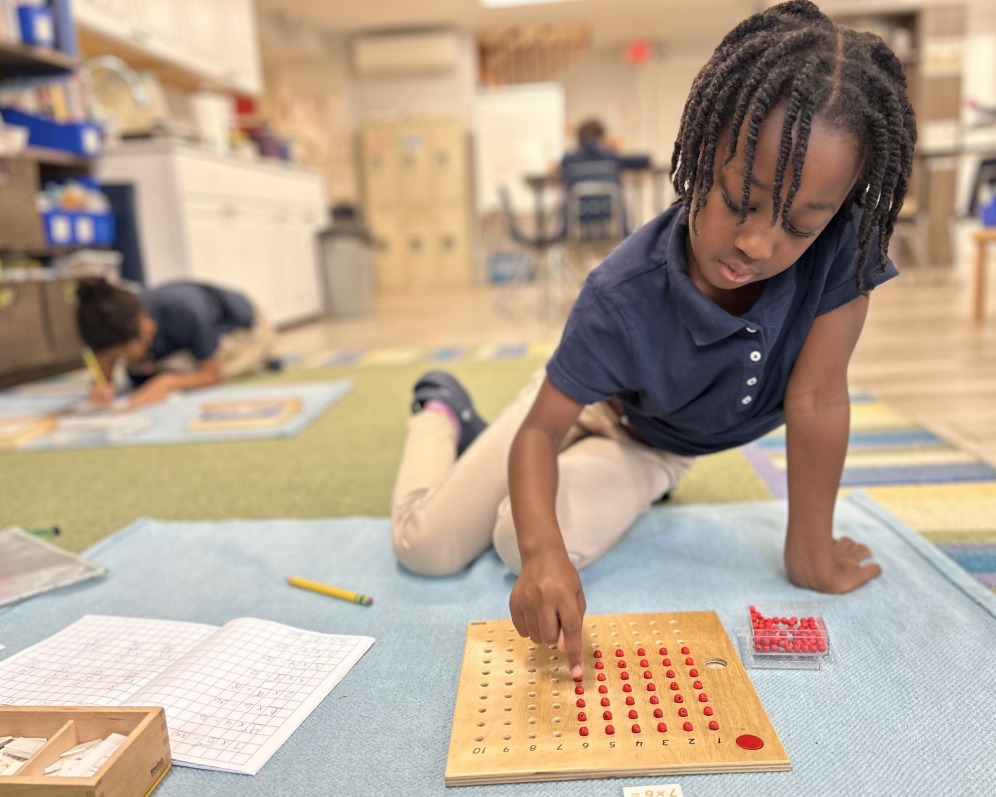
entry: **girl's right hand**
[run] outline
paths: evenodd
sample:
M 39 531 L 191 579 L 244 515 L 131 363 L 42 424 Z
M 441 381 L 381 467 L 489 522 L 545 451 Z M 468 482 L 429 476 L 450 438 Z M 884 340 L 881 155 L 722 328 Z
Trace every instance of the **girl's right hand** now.
M 109 404 L 117 397 L 113 386 L 106 384 L 103 385 L 93 384 L 90 389 L 89 398 L 91 404 L 97 406 L 101 406 Z
M 571 677 L 577 680 L 582 677 L 582 624 L 586 603 L 580 577 L 577 570 L 565 552 L 534 556 L 523 562 L 523 568 L 513 588 L 509 603 L 513 624 L 520 635 L 529 637 L 534 643 L 555 644 L 566 654 Z

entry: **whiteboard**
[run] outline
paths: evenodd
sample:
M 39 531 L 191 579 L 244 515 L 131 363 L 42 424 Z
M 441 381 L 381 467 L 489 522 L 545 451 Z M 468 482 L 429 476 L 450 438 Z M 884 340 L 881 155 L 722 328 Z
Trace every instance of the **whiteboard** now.
M 533 193 L 523 181 L 523 175 L 549 171 L 551 164 L 558 164 L 564 152 L 565 111 L 564 88 L 557 83 L 537 83 L 495 88 L 479 88 L 475 96 L 473 119 L 477 204 L 479 212 L 488 213 L 499 209 L 498 187 L 503 184 L 508 187 L 515 211 L 531 211 L 534 206 Z

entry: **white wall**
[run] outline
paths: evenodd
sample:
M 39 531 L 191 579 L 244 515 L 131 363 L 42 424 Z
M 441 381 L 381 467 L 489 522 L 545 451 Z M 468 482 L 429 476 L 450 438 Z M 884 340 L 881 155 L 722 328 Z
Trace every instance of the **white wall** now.
M 355 79 L 356 112 L 360 122 L 381 118 L 403 118 L 407 116 L 440 115 L 461 117 L 469 125 L 472 119 L 477 78 L 477 52 L 473 37 L 467 33 L 459 33 L 459 57 L 456 69 L 448 72 L 378 77 L 361 77 Z

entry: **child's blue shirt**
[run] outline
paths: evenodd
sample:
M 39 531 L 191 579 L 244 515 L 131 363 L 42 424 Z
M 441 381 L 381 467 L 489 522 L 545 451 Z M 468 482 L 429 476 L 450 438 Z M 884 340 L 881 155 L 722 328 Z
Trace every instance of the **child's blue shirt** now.
M 839 212 L 794 266 L 766 281 L 754 306 L 741 317 L 728 314 L 700 292 L 689 275 L 685 244 L 688 231 L 683 209 L 677 204 L 633 234 L 590 273 L 566 323 L 562 338 L 547 367 L 548 377 L 555 386 L 578 403 L 590 404 L 618 395 L 632 428 L 652 446 L 689 457 L 733 448 L 758 438 L 784 423 L 783 402 L 790 374 L 815 318 L 859 297 L 856 285 L 858 212 L 849 220 Z M 865 283 L 868 290 L 899 273 L 890 259 L 884 272 L 866 264 Z M 876 239 L 869 252 L 877 252 Z
M 154 362 L 179 351 L 188 351 L 199 361 L 212 356 L 217 350 L 221 336 L 237 328 L 253 326 L 254 312 L 250 301 L 241 293 L 198 282 L 180 281 L 165 284 L 147 291 L 142 296 L 150 316 L 157 324 L 157 331 L 147 357 Z

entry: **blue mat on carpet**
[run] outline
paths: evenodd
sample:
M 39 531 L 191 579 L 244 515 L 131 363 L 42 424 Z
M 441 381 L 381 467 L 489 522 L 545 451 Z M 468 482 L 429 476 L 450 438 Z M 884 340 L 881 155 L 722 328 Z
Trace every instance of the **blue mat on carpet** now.
M 190 620 L 219 625 L 238 616 L 254 616 L 320 631 L 375 636 L 375 645 L 254 778 L 175 766 L 156 793 L 157 797 L 251 795 L 535 795 L 618 795 L 624 786 L 679 782 L 687 796 L 916 794 L 991 795 L 996 773 L 992 744 L 996 698 L 988 674 L 996 637 L 996 599 L 929 543 L 909 531 L 865 495 L 857 492 L 839 502 L 837 530 L 869 543 L 885 574 L 856 593 L 828 597 L 794 589 L 784 579 L 781 561 L 786 508 L 783 501 L 656 508 L 639 520 L 619 546 L 583 573 L 591 614 L 714 609 L 732 636 L 741 625 L 748 602 L 817 600 L 831 635 L 832 654 L 821 670 L 750 670 L 751 678 L 792 761 L 792 772 L 665 776 L 446 789 L 443 778 L 466 626 L 472 620 L 505 617 L 512 578 L 492 552 L 460 575 L 435 581 L 401 571 L 392 558 L 386 519 L 231 521 L 216 523 L 139 521 L 86 552 L 111 570 L 106 580 L 71 587 L 0 610 L 0 640 L 12 653 L 42 640 L 88 612 Z M 366 608 L 287 587 L 283 578 L 293 574 L 373 594 L 374 606 Z
M 54 430 L 21 446 L 21 451 L 56 450 L 101 447 L 210 442 L 294 436 L 306 428 L 332 404 L 347 394 L 353 386 L 351 379 L 325 382 L 270 385 L 225 385 L 173 395 L 166 402 L 128 412 L 75 413 L 70 409 L 85 402 L 85 393 L 42 394 L 12 393 L 0 396 L 0 417 L 27 414 L 59 413 L 58 425 Z M 242 403 L 257 404 L 257 409 L 245 408 L 250 422 L 240 428 L 224 428 L 205 423 L 199 428 L 191 426 L 202 419 L 202 409 L 207 404 L 229 404 Z M 279 403 L 288 400 L 298 401 L 291 411 L 283 412 Z M 256 403 L 277 402 L 268 409 Z M 251 425 L 254 416 L 260 425 Z M 273 412 L 268 420 L 266 412 Z

